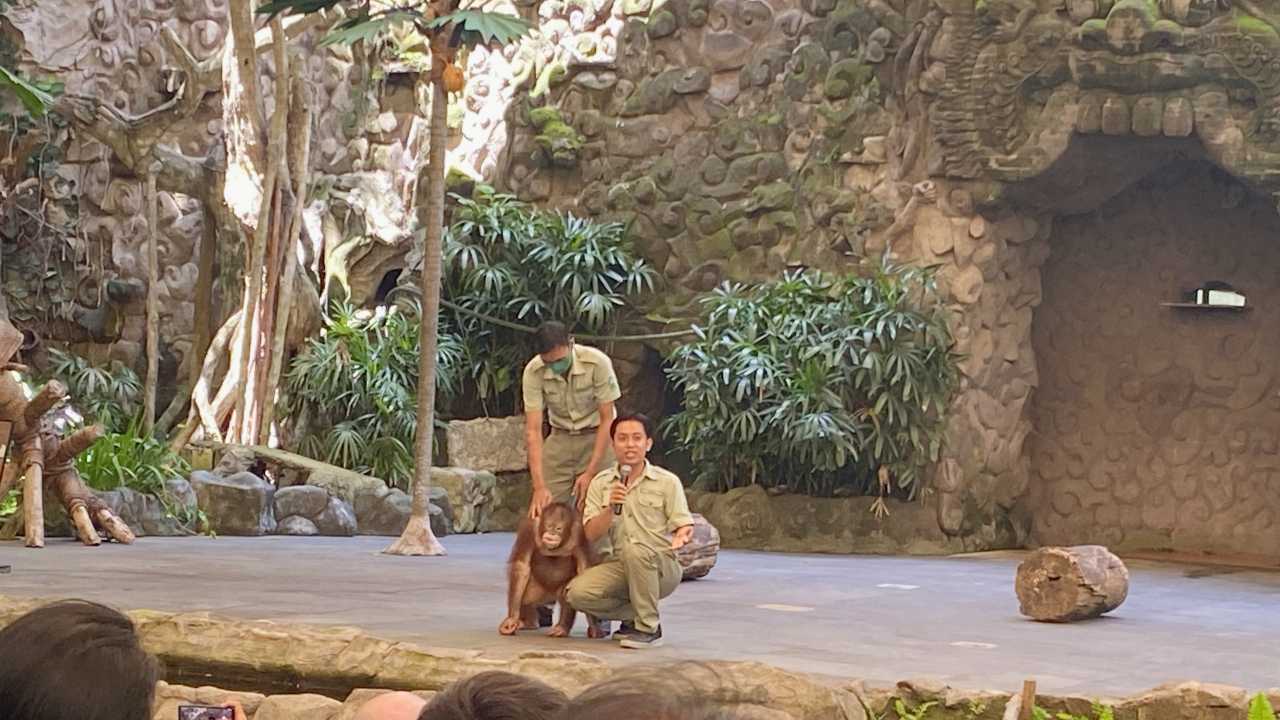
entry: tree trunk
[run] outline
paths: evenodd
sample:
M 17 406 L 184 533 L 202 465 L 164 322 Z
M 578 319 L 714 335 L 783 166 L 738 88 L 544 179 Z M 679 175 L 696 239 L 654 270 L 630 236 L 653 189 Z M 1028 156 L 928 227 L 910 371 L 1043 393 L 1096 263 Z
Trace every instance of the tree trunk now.
M 1118 607 L 1126 599 L 1128 588 L 1128 572 L 1123 562 L 1104 547 L 1096 545 L 1067 547 L 1046 547 L 1036 551 L 1020 564 L 1017 571 L 1015 586 L 1022 613 L 1036 620 L 1051 622 L 1069 622 L 1097 617 Z
M 265 444 L 274 420 L 275 400 L 274 395 L 282 374 L 285 358 L 284 349 L 289 320 L 292 310 L 298 262 L 297 247 L 301 232 L 308 190 L 312 111 L 300 102 L 295 106 L 299 110 L 290 121 L 289 137 L 292 144 L 290 152 L 291 174 L 295 182 L 293 211 L 284 245 L 284 264 L 283 277 L 280 282 L 279 299 L 271 347 L 267 387 L 270 392 L 263 410 L 263 426 L 259 444 Z M 300 85 L 293 92 L 295 97 L 301 98 Z
M 419 197 L 418 208 L 420 224 L 425 228 L 425 243 L 423 259 L 417 418 L 414 448 L 415 466 L 410 519 L 401 537 L 386 550 L 387 554 L 408 555 L 444 555 L 445 551 L 431 529 L 429 518 L 429 496 L 434 424 L 438 320 L 440 302 L 445 162 L 447 135 L 447 97 L 443 77 L 444 64 L 452 57 L 445 33 L 439 32 L 432 37 L 432 64 L 430 79 L 432 92 L 427 180 L 424 198 Z
M 156 417 L 156 402 L 159 368 L 159 306 L 158 293 L 159 289 L 158 248 L 158 226 L 157 175 L 159 168 L 157 162 L 147 174 L 147 217 L 149 229 L 147 256 L 148 284 L 146 302 L 146 339 L 147 367 L 144 388 L 143 432 L 147 435 L 153 434 Z

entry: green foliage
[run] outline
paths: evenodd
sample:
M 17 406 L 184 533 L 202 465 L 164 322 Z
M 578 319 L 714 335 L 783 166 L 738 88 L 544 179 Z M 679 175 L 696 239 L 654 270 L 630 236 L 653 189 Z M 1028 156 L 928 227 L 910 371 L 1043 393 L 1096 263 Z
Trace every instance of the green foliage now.
M 684 393 L 684 409 L 667 420 L 664 430 L 691 454 L 699 483 L 716 487 L 782 483 L 811 494 L 829 494 L 840 488 L 855 492 L 913 496 L 921 484 L 920 471 L 939 456 L 946 410 L 957 382 L 956 361 L 943 307 L 935 300 L 932 270 L 884 266 L 867 276 L 832 277 L 816 271 L 791 272 L 779 280 L 755 286 L 725 285 L 704 299 L 705 316 L 695 328 L 696 338 L 673 353 L 667 373 Z
M 428 2 L 419 2 L 375 11 L 366 3 L 354 9 L 352 15 L 336 25 L 322 41 L 321 45 L 344 44 L 375 39 L 394 27 L 410 23 L 424 36 L 440 32 L 450 33 L 450 46 L 470 48 L 485 45 L 501 45 L 514 41 L 529 32 L 531 24 L 517 16 L 474 9 L 463 9 L 438 17 L 431 17 Z M 322 12 L 344 4 L 342 0 L 275 0 L 257 8 L 257 13 L 273 17 L 279 14 L 295 15 Z
M 167 443 L 143 432 L 139 418 L 133 420 L 119 432 L 110 432 L 77 457 L 76 467 L 86 484 L 95 490 L 109 490 L 125 487 L 164 499 L 168 497 L 165 482 L 170 479 L 186 477 L 192 470 L 186 460 L 171 450 Z
M 93 364 L 76 354 L 55 350 L 50 351 L 51 363 L 47 379 L 56 379 L 67 387 L 72 403 L 89 421 L 102 424 L 108 433 L 126 431 L 132 419 L 140 413 L 142 386 L 137 374 L 130 368 L 118 362 L 102 365 Z
M 360 311 L 340 303 L 332 308 L 322 336 L 309 340 L 305 349 L 292 361 L 286 380 L 287 391 L 281 416 L 293 418 L 300 435 L 299 451 L 312 457 L 360 472 L 369 473 L 406 488 L 413 470 L 412 446 L 417 423 L 416 405 L 419 353 L 419 310 L 415 307 L 407 311 L 395 306 L 379 308 L 376 312 Z M 463 352 L 456 337 L 441 331 L 438 344 L 436 390 L 445 399 L 457 391 L 457 371 Z
M 18 502 L 20 495 L 19 491 L 15 490 L 9 490 L 4 497 L 0 497 L 0 521 L 15 514 L 18 508 Z
M 535 326 L 544 320 L 560 320 L 574 330 L 594 333 L 617 326 L 619 309 L 626 307 L 627 299 L 654 290 L 657 274 L 633 249 L 625 227 L 618 223 L 599 223 L 575 216 L 538 210 L 512 196 L 481 189 L 474 199 L 455 196 L 456 204 L 444 241 L 444 298 L 464 308 L 525 326 Z M 472 371 L 469 380 L 487 413 L 513 413 L 521 369 L 533 352 L 527 334 L 443 307 L 442 316 L 459 329 L 466 366 Z
M 909 709 L 901 699 L 894 698 L 894 710 L 900 720 L 924 720 L 929 710 L 938 704 L 935 700 L 922 703 L 913 709 Z
M 470 9 L 463 9 L 437 18 L 426 24 L 428 30 L 447 30 L 452 34 L 451 46 L 474 47 L 486 45 L 505 45 L 518 39 L 530 31 L 531 25 L 520 17 L 503 13 L 496 13 Z
M 1277 717 L 1267 696 L 1262 693 L 1258 693 L 1251 698 L 1248 711 L 1247 720 L 1276 720 Z M 1104 720 L 1112 720 L 1112 718 L 1107 718 Z
M 0 66 L 0 86 L 6 87 L 15 94 L 29 114 L 36 117 L 42 117 L 54 101 L 54 94 L 61 91 L 61 84 L 42 83 L 28 80 L 5 67 Z
M 1076 715 L 1065 711 L 1052 714 L 1040 707 L 1033 705 L 1032 710 L 1033 720 L 1114 720 L 1114 709 L 1095 701 L 1092 705 L 1090 716 Z

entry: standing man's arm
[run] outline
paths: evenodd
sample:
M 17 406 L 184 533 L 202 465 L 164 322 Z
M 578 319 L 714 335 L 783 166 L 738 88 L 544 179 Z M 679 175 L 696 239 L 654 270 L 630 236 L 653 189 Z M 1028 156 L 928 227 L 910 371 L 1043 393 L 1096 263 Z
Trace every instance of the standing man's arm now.
M 592 479 L 598 472 L 605 468 L 600 467 L 606 450 L 611 443 L 610 430 L 611 425 L 616 415 L 615 404 L 612 400 L 599 404 L 599 412 L 601 421 L 596 431 L 592 453 L 586 469 L 575 481 L 575 487 L 574 491 L 579 511 L 583 510 L 586 501 L 587 489 Z
M 541 378 L 530 362 L 525 368 L 522 378 L 522 387 L 525 417 L 525 432 L 527 448 L 527 456 L 532 488 L 532 494 L 529 512 L 530 518 L 537 519 L 545 507 L 552 499 L 543 474 L 543 427 L 544 403 Z
M 613 366 L 608 357 L 604 356 L 602 362 L 594 366 L 592 379 L 594 396 L 597 403 L 600 420 L 596 433 L 592 453 L 585 471 L 575 480 L 574 491 L 579 511 L 583 510 L 589 485 L 593 477 L 602 469 L 601 465 L 607 449 L 611 443 L 610 428 L 616 415 L 615 402 L 622 396 Z

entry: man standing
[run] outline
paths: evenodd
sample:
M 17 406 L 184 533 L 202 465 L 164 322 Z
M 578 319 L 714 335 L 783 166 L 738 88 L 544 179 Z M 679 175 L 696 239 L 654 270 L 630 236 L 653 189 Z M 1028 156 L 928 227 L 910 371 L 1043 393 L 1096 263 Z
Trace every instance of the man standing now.
M 618 465 L 596 475 L 587 491 L 584 515 L 586 538 L 595 544 L 604 560 L 572 580 L 567 589 L 567 601 L 572 607 L 600 618 L 623 620 L 621 629 L 613 634 L 623 647 L 635 649 L 660 646 L 663 641 L 657 602 L 676 590 L 683 572 L 674 552 L 689 542 L 693 532 L 693 521 L 679 477 L 646 461 L 653 444 L 653 423 L 641 413 L 617 417 L 610 429 Z
M 602 351 L 574 343 L 562 323 L 552 321 L 541 324 L 534 335 L 536 354 L 523 370 L 522 386 L 525 414 L 525 429 L 532 486 L 530 517 L 537 518 L 545 506 L 552 502 L 569 502 L 575 496 L 580 511 L 588 484 L 599 470 L 612 462 L 609 444 L 609 428 L 615 414 L 614 404 L 621 394 L 611 361 Z M 543 432 L 544 411 L 551 425 L 551 435 L 544 440 Z

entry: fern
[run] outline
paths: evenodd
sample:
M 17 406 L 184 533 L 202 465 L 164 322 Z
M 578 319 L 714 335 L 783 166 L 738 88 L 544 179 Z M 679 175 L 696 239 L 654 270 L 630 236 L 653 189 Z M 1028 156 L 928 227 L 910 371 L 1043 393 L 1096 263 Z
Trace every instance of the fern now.
M 894 709 L 900 720 L 924 720 L 930 709 L 937 705 L 937 701 L 930 701 L 923 703 L 912 709 L 907 708 L 906 704 L 900 699 L 894 699 Z

